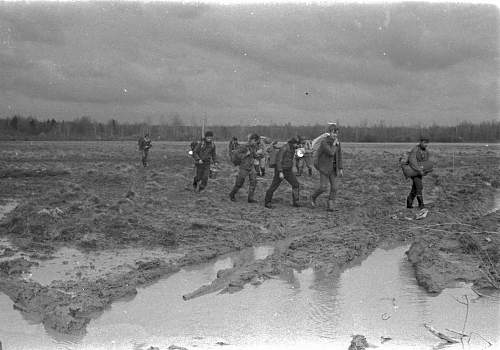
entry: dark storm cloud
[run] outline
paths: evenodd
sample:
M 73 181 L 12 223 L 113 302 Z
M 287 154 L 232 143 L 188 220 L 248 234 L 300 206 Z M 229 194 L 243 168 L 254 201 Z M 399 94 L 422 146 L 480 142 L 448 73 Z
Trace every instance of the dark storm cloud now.
M 173 111 L 192 116 L 208 111 L 220 122 L 251 115 L 260 115 L 275 121 L 298 120 L 307 114 L 313 121 L 322 121 L 335 110 L 354 122 L 364 118 L 387 118 L 396 122 L 403 114 L 406 122 L 415 117 L 431 121 L 438 117 L 447 122 L 452 114 L 458 112 L 464 118 L 486 119 L 498 116 L 498 8 L 491 6 L 408 4 L 315 6 L 293 5 L 271 6 L 212 6 L 196 4 L 134 3 L 113 3 L 0 4 L 0 97 L 21 110 L 27 98 L 51 101 L 55 111 L 67 111 L 75 107 L 75 115 L 83 111 L 98 118 L 107 118 L 110 111 L 119 110 L 124 118 L 163 114 Z M 50 109 L 49 103 L 44 105 L 43 111 Z M 26 113 L 37 114 L 26 107 Z M 0 113 L 7 112 L 0 104 Z

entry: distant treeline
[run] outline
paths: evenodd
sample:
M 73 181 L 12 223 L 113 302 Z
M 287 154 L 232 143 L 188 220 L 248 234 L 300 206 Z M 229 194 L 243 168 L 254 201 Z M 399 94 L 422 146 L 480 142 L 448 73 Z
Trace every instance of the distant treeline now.
M 122 123 L 112 119 L 105 123 L 92 120 L 90 117 L 81 117 L 72 121 L 40 120 L 36 118 L 15 115 L 11 117 L 0 118 L 0 139 L 5 140 L 134 140 L 148 130 L 153 140 L 188 141 L 201 138 L 201 127 L 184 125 L 180 120 L 160 125 L 148 125 L 144 123 Z M 486 121 L 479 123 L 462 122 L 455 126 L 445 126 L 433 125 L 424 127 L 416 126 L 389 126 L 382 122 L 372 125 L 366 123 L 356 126 L 340 126 L 341 140 L 349 142 L 415 142 L 421 134 L 429 136 L 432 142 L 500 142 L 500 121 Z M 326 125 L 317 125 L 299 126 L 288 123 L 280 125 L 234 126 L 222 126 L 210 125 L 205 129 L 213 131 L 217 140 L 228 140 L 233 136 L 243 139 L 252 132 L 277 140 L 285 140 L 294 135 L 303 135 L 312 139 L 323 132 Z

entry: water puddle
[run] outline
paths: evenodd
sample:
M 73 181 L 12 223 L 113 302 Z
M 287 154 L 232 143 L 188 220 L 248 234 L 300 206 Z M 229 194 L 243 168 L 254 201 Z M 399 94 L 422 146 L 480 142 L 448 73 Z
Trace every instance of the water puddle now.
M 441 342 L 422 326 L 427 323 L 440 330 L 449 329 L 462 330 L 466 308 L 455 300 L 466 294 L 471 299 L 466 332 L 476 332 L 491 341 L 500 342 L 500 294 L 489 298 L 479 298 L 465 285 L 446 290 L 438 296 L 430 295 L 416 285 L 412 268 L 404 256 L 407 246 L 387 250 L 377 249 L 360 265 L 349 269 L 336 277 L 326 277 L 310 269 L 302 271 L 291 271 L 281 279 L 272 279 L 259 286 L 248 285 L 240 292 L 233 294 L 209 294 L 184 302 L 181 296 L 213 280 L 218 270 L 231 267 L 241 255 L 223 257 L 214 262 L 181 271 L 139 291 L 134 299 L 115 303 L 99 318 L 90 322 L 87 333 L 82 339 L 75 339 L 49 336 L 40 325 L 29 325 L 12 307 L 12 302 L 0 293 L 0 337 L 6 350 L 31 348 L 36 337 L 36 349 L 147 349 L 151 344 L 165 350 L 173 344 L 191 349 L 220 349 L 219 341 L 228 344 L 224 349 L 347 349 L 353 334 L 364 334 L 370 343 L 383 349 L 431 349 Z M 267 256 L 273 249 L 268 247 L 242 251 L 245 260 Z M 478 337 L 473 337 L 470 344 L 465 343 L 465 349 L 483 349 L 488 345 Z M 450 350 L 463 349 L 460 345 L 445 347 Z M 382 343 L 381 336 L 393 338 Z
M 117 273 L 125 272 L 131 270 L 135 261 L 149 261 L 157 258 L 163 260 L 168 261 L 182 256 L 181 254 L 169 253 L 161 249 L 131 248 L 110 251 L 88 252 L 83 252 L 74 248 L 64 247 L 55 252 L 54 259 L 38 261 L 39 265 L 31 268 L 31 273 L 24 277 L 37 282 L 43 285 L 47 285 L 56 280 L 73 280 L 81 278 L 94 278 L 110 272 Z

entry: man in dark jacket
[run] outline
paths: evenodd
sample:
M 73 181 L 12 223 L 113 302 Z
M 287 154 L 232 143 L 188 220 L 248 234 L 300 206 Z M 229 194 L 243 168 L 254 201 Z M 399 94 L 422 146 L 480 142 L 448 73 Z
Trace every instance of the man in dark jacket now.
M 338 129 L 336 124 L 330 124 L 327 129 L 328 136 L 323 139 L 314 157 L 314 165 L 320 174 L 320 186 L 313 194 L 311 198 L 311 205 L 316 208 L 316 200 L 318 196 L 327 190 L 328 183 L 330 185 L 330 191 L 327 209 L 329 211 L 333 211 L 333 206 L 337 188 L 337 176 L 343 176 L 342 156 L 341 147 L 338 137 Z
M 427 175 L 426 169 L 424 169 L 423 162 L 429 161 L 429 153 L 427 148 L 429 141 L 429 137 L 421 137 L 418 145 L 411 150 L 408 158 L 410 167 L 417 172 L 417 175 L 411 177 L 412 182 L 412 186 L 411 191 L 407 198 L 407 208 L 413 208 L 413 202 L 416 196 L 419 206 L 419 210 L 424 208 L 423 193 L 423 176 Z
M 237 137 L 233 136 L 229 143 L 228 148 L 228 158 L 231 159 L 231 153 L 236 150 L 239 146 L 238 139 Z
M 292 186 L 292 196 L 293 206 L 298 207 L 299 205 L 299 184 L 293 171 L 294 159 L 295 152 L 300 142 L 295 136 L 284 145 L 280 149 L 277 155 L 276 163 L 273 180 L 269 188 L 266 193 L 265 200 L 265 207 L 271 209 L 273 205 L 271 205 L 273 193 L 277 190 L 283 179 L 286 179 L 288 183 Z
M 152 146 L 150 136 L 149 138 L 149 133 L 145 133 L 145 135 L 139 139 L 138 143 L 139 151 L 141 151 L 142 155 L 142 163 L 144 167 L 147 167 L 148 163 L 147 164 L 149 150 Z
M 193 158 L 195 161 L 196 170 L 196 174 L 193 181 L 193 188 L 201 192 L 207 185 L 210 172 L 210 166 L 212 162 L 217 164 L 216 152 L 216 148 L 213 139 L 213 132 L 207 131 L 203 140 L 196 145 L 193 151 Z
M 255 203 L 254 194 L 257 182 L 257 175 L 254 164 L 254 161 L 264 156 L 261 151 L 257 146 L 260 139 L 258 134 L 251 134 L 249 137 L 248 143 L 240 146 L 239 148 L 235 150 L 236 154 L 236 158 L 240 159 L 239 170 L 235 184 L 229 195 L 231 201 L 236 201 L 235 195 L 244 184 L 246 178 L 249 177 L 248 203 Z

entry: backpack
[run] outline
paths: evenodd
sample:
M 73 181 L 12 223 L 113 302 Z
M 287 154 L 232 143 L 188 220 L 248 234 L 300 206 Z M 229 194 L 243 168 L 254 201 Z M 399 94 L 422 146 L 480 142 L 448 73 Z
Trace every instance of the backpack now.
M 312 148 L 313 160 L 313 164 L 316 169 L 318 169 L 319 165 L 319 154 L 318 150 L 320 146 L 322 141 L 329 135 L 328 133 L 324 133 L 319 136 L 315 138 L 312 142 Z
M 406 151 L 402 153 L 399 158 L 399 163 L 400 167 L 402 167 L 409 164 L 409 151 Z
M 235 149 L 230 152 L 230 159 L 233 164 L 233 165 L 238 166 L 241 164 L 242 160 L 238 153 L 238 149 Z
M 274 146 L 271 146 L 269 152 L 269 166 L 270 168 L 274 168 L 276 167 L 277 157 L 279 150 L 279 148 L 275 148 Z

